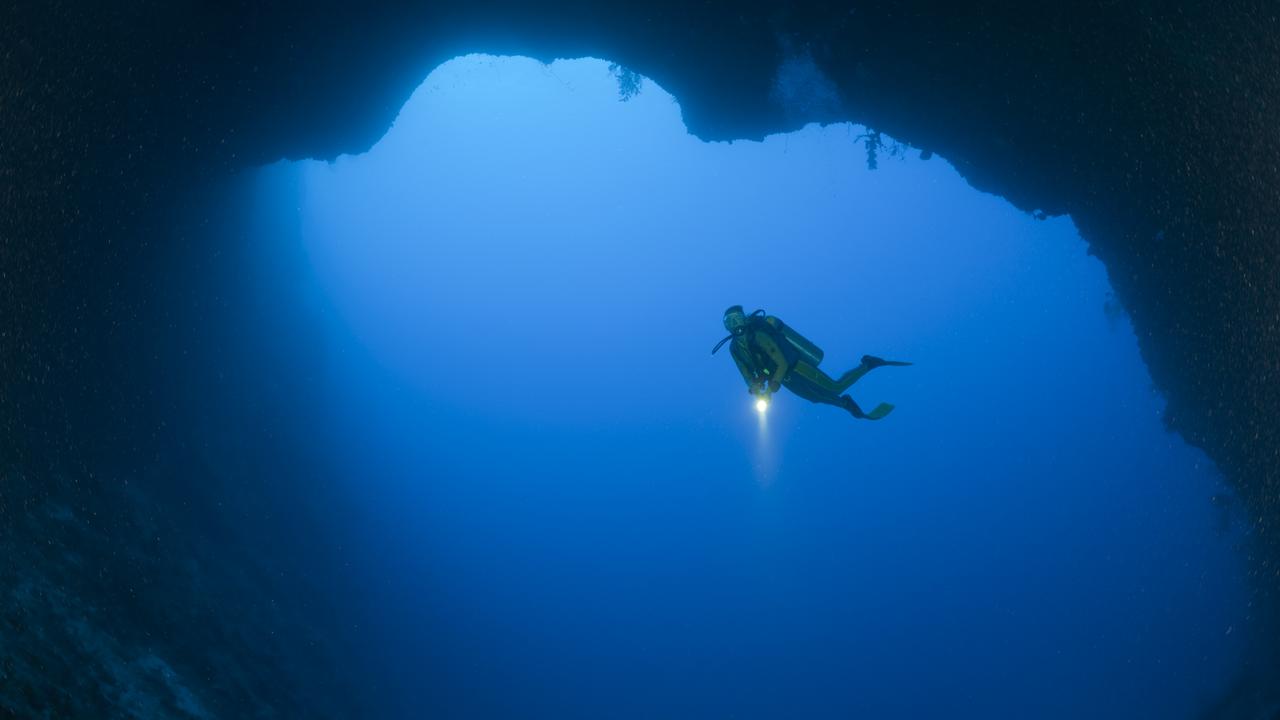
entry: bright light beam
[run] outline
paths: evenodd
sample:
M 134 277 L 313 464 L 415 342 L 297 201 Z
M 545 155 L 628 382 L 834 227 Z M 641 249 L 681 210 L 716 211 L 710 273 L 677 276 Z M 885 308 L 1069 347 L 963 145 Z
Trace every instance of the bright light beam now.
M 772 483 L 775 470 L 774 464 L 775 460 L 768 425 L 768 411 L 770 404 L 770 397 L 766 394 L 757 395 L 754 406 L 757 412 L 758 425 L 757 430 L 757 439 L 755 451 L 756 456 L 755 469 L 758 483 L 761 488 L 768 488 Z

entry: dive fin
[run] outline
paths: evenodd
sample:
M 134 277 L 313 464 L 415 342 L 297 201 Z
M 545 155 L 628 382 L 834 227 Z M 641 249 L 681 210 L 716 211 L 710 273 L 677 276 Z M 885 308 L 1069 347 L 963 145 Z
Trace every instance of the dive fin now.
M 884 366 L 909 366 L 913 364 L 909 362 L 885 360 L 876 356 L 864 355 L 861 360 L 862 364 L 872 369 Z
M 881 403 L 869 413 L 865 415 L 865 419 L 872 420 L 878 420 L 883 418 L 890 414 L 894 410 L 895 406 L 887 403 Z
M 856 418 L 870 420 L 879 420 L 891 413 L 895 406 L 887 403 L 881 403 L 869 413 L 864 413 L 855 401 L 848 395 L 843 395 L 840 399 L 842 402 L 842 406 Z

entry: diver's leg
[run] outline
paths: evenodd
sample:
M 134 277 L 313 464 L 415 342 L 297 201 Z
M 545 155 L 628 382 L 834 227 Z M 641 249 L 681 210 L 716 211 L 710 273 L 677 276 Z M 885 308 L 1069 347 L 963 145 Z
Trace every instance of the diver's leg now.
M 834 382 L 834 392 L 841 393 L 873 369 L 886 366 L 908 366 L 912 363 L 897 361 L 888 361 L 874 356 L 864 355 L 859 365 L 846 373 L 838 380 Z
M 784 379 L 783 384 L 791 393 L 811 402 L 829 404 L 843 407 L 844 403 L 836 393 L 831 392 L 819 383 L 811 379 L 809 371 L 796 372 L 794 367 L 792 372 Z M 812 370 L 811 365 L 808 370 Z
M 797 363 L 795 370 L 808 380 L 832 395 L 839 395 L 877 366 L 864 361 L 862 364 L 847 372 L 837 380 L 830 377 L 820 370 L 803 362 Z
M 837 396 L 842 392 L 843 388 L 839 386 L 838 382 L 816 367 L 804 361 L 796 362 L 789 375 L 800 379 L 825 395 Z M 839 404 L 833 401 L 832 404 Z
M 874 368 L 874 365 L 869 365 L 864 362 L 841 376 L 834 384 L 834 392 L 841 393 L 859 380 Z
M 855 417 L 860 419 L 877 420 L 883 418 L 893 410 L 893 406 L 885 403 L 881 404 L 869 413 L 864 412 L 850 396 L 831 392 L 820 383 L 810 379 L 811 372 L 790 373 L 784 383 L 788 390 L 798 396 L 811 402 L 836 406 L 846 410 Z
M 866 420 L 867 416 L 860 407 L 850 396 L 846 394 L 839 397 L 839 406 L 845 409 L 856 418 Z
M 815 402 L 834 405 L 847 411 L 856 418 L 868 420 L 879 420 L 887 416 L 894 410 L 895 406 L 888 403 L 880 403 L 870 412 L 864 412 L 861 408 L 848 394 L 837 396 L 832 395 L 810 398 Z

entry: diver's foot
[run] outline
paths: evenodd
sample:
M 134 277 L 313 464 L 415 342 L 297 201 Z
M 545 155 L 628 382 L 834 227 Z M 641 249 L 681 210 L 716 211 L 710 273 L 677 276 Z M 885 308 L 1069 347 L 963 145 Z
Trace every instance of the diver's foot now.
M 881 403 L 869 413 L 863 412 L 859 405 L 848 395 L 844 395 L 840 398 L 843 402 L 843 407 L 848 411 L 856 418 L 870 420 L 879 420 L 887 416 L 894 410 L 895 406 L 887 403 Z
M 865 355 L 861 358 L 861 363 L 869 369 L 872 369 L 885 366 L 908 366 L 913 363 L 898 361 L 889 361 L 875 356 Z
M 843 402 L 843 407 L 852 414 L 855 418 L 862 419 L 866 419 L 867 415 L 863 412 L 858 404 L 848 395 L 844 395 L 840 398 Z

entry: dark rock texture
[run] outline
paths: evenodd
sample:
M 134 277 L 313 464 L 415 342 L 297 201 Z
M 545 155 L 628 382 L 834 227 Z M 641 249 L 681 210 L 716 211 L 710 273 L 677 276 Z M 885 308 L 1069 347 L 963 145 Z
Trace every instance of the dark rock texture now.
M 1039 9 L 1023 3 L 881 2 L 505 2 L 189 2 L 76 3 L 12 3 L 0 12 L 0 447 L 5 585 L 0 590 L 0 710 L 23 716 L 43 705 L 50 716 L 299 714 L 321 713 L 319 701 L 293 696 L 289 677 L 262 680 L 276 662 L 250 653 L 236 629 L 271 625 L 218 606 L 156 605 L 126 581 L 90 579 L 122 562 L 129 577 L 161 583 L 170 597 L 202 598 L 200 572 L 229 577 L 242 565 L 200 546 L 200 536 L 175 519 L 159 532 L 138 518 L 174 514 L 145 508 L 187 502 L 171 478 L 207 482 L 182 456 L 191 432 L 164 424 L 178 400 L 156 380 L 165 371 L 148 360 L 159 353 L 156 269 L 173 246 L 210 240 L 175 235 L 169 214 L 191 189 L 276 158 L 325 157 L 367 149 L 385 131 L 398 108 L 434 65 L 464 52 L 606 58 L 652 78 L 679 98 L 689 130 L 706 139 L 754 138 L 814 121 L 858 121 L 948 159 L 975 185 L 1030 211 L 1072 215 L 1132 317 L 1151 375 L 1168 397 L 1168 424 L 1211 455 L 1238 489 L 1256 524 L 1253 560 L 1260 609 L 1276 609 L 1280 567 L 1280 278 L 1280 7 L 1264 0 L 1165 3 L 1092 1 Z M 1256 653 L 1235 694 L 1213 710 L 1218 717 L 1256 717 L 1275 698 L 1278 637 L 1265 612 L 1255 623 Z M 216 664 L 186 653 L 197 627 Z M 112 508 L 110 522 L 80 526 L 98 508 Z M 64 664 L 93 669 L 71 679 Z M 243 583 L 266 598 L 271 584 Z M 207 568 L 190 572 L 192 558 L 207 557 Z

